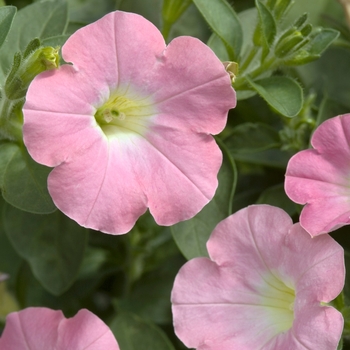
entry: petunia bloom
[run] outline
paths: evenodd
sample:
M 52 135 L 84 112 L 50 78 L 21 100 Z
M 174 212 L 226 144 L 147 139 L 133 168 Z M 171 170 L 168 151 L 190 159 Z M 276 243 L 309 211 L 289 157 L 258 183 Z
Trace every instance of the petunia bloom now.
M 28 90 L 24 107 L 24 141 L 33 160 L 50 167 L 55 167 L 48 177 L 48 188 L 54 202 L 58 208 L 81 225 L 108 233 L 117 234 L 128 232 L 148 207 L 158 225 L 169 225 L 191 218 L 211 200 L 217 187 L 217 174 L 222 162 L 222 154 L 212 135 L 221 132 L 226 125 L 228 110 L 236 105 L 235 92 L 231 86 L 230 78 L 223 65 L 208 46 L 192 36 L 175 38 L 167 47 L 159 30 L 151 23 L 139 15 L 116 11 L 79 30 L 71 36 L 62 48 L 62 57 L 67 63 L 57 70 L 40 74 L 33 81 Z
M 300 225 L 313 236 L 332 231 L 350 223 L 350 114 L 345 114 L 327 120 L 317 128 L 312 137 L 311 143 L 314 149 L 310 149 L 301 151 L 292 157 L 289 162 L 287 167 L 285 181 L 285 190 L 290 199 L 300 204 L 306 204 L 301 213 L 300 218 Z
M 106 324 L 91 312 L 85 309 L 80 310 L 73 318 L 66 319 L 61 311 L 57 311 L 41 307 L 36 308 L 32 307 L 20 311 L 9 314 L 6 319 L 6 325 L 0 340 L 0 350 L 18 350 L 22 349 L 35 350 L 99 350 L 103 349 L 114 350 L 119 350 L 119 346 L 113 334 Z
M 181 268 L 175 280 L 172 292 L 172 307 L 175 331 L 186 346 L 200 350 L 257 350 L 278 350 L 282 349 L 295 350 L 317 349 L 322 350 L 335 350 L 342 334 L 343 320 L 341 313 L 331 306 L 326 305 L 340 293 L 344 285 L 345 272 L 344 263 L 344 253 L 342 247 L 327 234 L 312 239 L 308 233 L 298 224 L 293 224 L 291 218 L 282 209 L 266 205 L 255 205 L 241 210 L 219 223 L 210 237 L 207 246 L 210 258 L 201 257 L 192 259 Z

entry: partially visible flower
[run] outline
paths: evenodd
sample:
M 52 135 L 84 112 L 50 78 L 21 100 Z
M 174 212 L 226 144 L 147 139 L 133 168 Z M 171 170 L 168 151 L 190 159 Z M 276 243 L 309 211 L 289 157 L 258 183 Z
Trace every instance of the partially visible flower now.
M 301 213 L 300 218 L 300 225 L 313 236 L 332 231 L 350 223 L 350 114 L 345 114 L 325 121 L 316 130 L 313 135 L 311 142 L 314 149 L 303 150 L 292 157 L 289 162 L 287 167 L 285 181 L 285 190 L 290 199 L 299 204 L 306 204 Z
M 66 319 L 61 311 L 57 311 L 41 307 L 36 308 L 32 307 L 18 312 L 14 312 L 8 315 L 6 319 L 6 325 L 0 340 L 0 350 L 20 350 L 24 349 L 43 350 L 100 350 L 104 349 L 113 350 L 119 350 L 119 346 L 113 334 L 106 324 L 89 311 L 85 309 L 81 310 L 72 318 Z
M 343 6 L 347 22 L 348 26 L 350 26 L 350 0 L 338 0 L 341 4 Z
M 58 70 L 43 73 L 36 77 L 29 88 L 24 109 L 24 141 L 33 159 L 42 164 L 55 168 L 48 177 L 48 189 L 55 203 L 60 210 L 83 226 L 114 234 L 127 233 L 148 207 L 159 225 L 169 225 L 191 218 L 211 200 L 217 187 L 217 174 L 222 162 L 222 154 L 212 135 L 222 131 L 226 124 L 228 110 L 235 106 L 236 100 L 229 77 L 223 65 L 210 48 L 197 39 L 190 37 L 178 37 L 166 46 L 162 35 L 154 25 L 139 15 L 117 11 L 109 14 L 96 22 L 79 30 L 71 36 L 62 48 L 62 57 L 72 65 L 64 65 Z
M 175 331 L 186 346 L 200 350 L 278 350 L 282 349 L 295 350 L 315 349 L 320 350 L 335 350 L 342 334 L 343 318 L 340 312 L 328 305 L 341 291 L 344 285 L 345 272 L 344 265 L 344 253 L 342 247 L 328 235 L 313 238 L 298 224 L 293 224 L 291 218 L 281 209 L 265 205 L 256 205 L 241 210 L 219 223 L 209 239 L 207 246 L 210 258 L 195 258 L 186 263 L 180 270 L 175 280 L 172 295 L 172 307 Z

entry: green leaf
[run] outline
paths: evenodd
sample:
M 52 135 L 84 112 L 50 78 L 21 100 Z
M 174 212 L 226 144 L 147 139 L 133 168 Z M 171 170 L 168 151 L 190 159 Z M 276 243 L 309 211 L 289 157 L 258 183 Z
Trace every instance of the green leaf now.
M 230 59 L 227 49 L 223 41 L 214 33 L 212 33 L 207 43 L 207 44 L 215 53 L 221 61 L 229 61 Z
M 76 278 L 83 258 L 88 236 L 87 230 L 68 218 L 58 211 L 48 215 L 37 215 L 21 211 L 7 204 L 4 209 L 3 214 L 3 219 L 5 231 L 9 239 L 19 255 L 28 261 L 35 276 L 48 291 L 55 295 L 60 295 L 72 285 Z
M 243 31 L 238 17 L 232 7 L 228 4 L 226 0 L 193 0 L 194 3 L 216 35 L 224 42 L 229 54 L 230 60 L 238 62 L 241 50 L 243 38 Z
M 258 11 L 259 17 L 259 24 L 263 38 L 264 38 L 265 45 L 269 48 L 272 44 L 276 35 L 277 32 L 276 23 L 273 16 L 266 6 L 261 2 L 261 1 L 257 0 L 255 2 Z
M 303 105 L 303 92 L 301 87 L 294 79 L 283 76 L 274 76 L 266 78 L 260 80 L 254 81 L 247 77 L 246 78 L 249 83 L 258 93 L 271 107 L 284 116 L 289 117 L 294 117 L 299 113 Z
M 3 44 L 11 28 L 13 20 L 15 16 L 17 10 L 16 7 L 12 6 L 5 6 L 0 8 L 0 49 Z
M 42 46 L 50 46 L 54 47 L 59 46 L 63 46 L 66 41 L 69 37 L 71 35 L 65 34 L 64 35 L 60 35 L 52 37 L 47 38 L 43 40 L 42 41 Z
M 196 216 L 191 219 L 172 226 L 171 229 L 174 239 L 184 256 L 188 259 L 200 256 L 208 256 L 206 248 L 206 243 L 212 231 L 219 222 L 231 214 L 231 204 L 236 184 L 237 171 L 234 162 L 225 149 L 223 149 L 224 157 L 223 163 L 218 175 L 219 185 L 214 197 Z
M 179 254 L 168 259 L 166 263 L 153 271 L 145 274 L 134 284 L 130 292 L 126 297 L 117 301 L 118 310 L 132 312 L 145 319 L 151 320 L 158 324 L 162 324 L 171 323 L 172 318 L 171 309 L 170 296 L 175 276 L 181 267 L 185 262 L 183 257 Z
M 121 313 L 114 319 L 110 325 L 110 327 L 116 338 L 121 349 L 130 350 L 148 350 L 175 350 L 172 344 L 163 331 L 153 323 L 146 321 L 131 313 Z
M 273 148 L 279 147 L 281 143 L 279 135 L 277 130 L 270 126 L 266 124 L 262 123 L 242 123 L 234 128 L 229 136 L 225 140 L 225 144 L 228 149 L 232 155 L 238 153 L 251 153 L 268 149 Z
M 43 39 L 64 34 L 68 21 L 68 4 L 64 1 L 39 1 L 25 7 L 18 12 L 13 21 L 13 25 L 3 46 L 2 51 L 3 53 L 0 58 L 0 81 L 2 80 L 11 66 L 14 54 L 19 51 L 24 51 L 27 46 L 32 39 L 35 38 Z
M 3 220 L 1 220 L 0 225 L 0 272 L 9 274 L 9 281 L 13 283 L 17 273 L 23 260 L 18 254 L 13 247 L 6 234 L 3 226 Z M 0 211 L 1 213 L 6 203 L 0 196 Z M 0 158 L 1 160 L 1 155 Z
M 325 29 L 322 28 L 312 39 L 307 48 L 310 55 L 319 55 L 326 50 L 333 41 L 339 36 L 339 32 L 335 30 L 329 28 Z
M 40 214 L 46 214 L 57 210 L 51 198 L 47 189 L 47 177 L 51 169 L 35 162 L 30 156 L 24 146 L 21 147 L 16 145 L 17 148 L 15 152 L 12 145 L 10 150 L 7 148 L 7 152 L 11 153 L 11 157 L 6 161 L 7 165 L 3 173 L 3 182 L 2 193 L 5 200 L 19 209 L 30 212 Z
M 291 217 L 297 213 L 297 208 L 296 204 L 291 201 L 286 194 L 284 190 L 284 184 L 279 184 L 268 188 L 263 192 L 261 194 L 258 200 L 257 199 L 257 204 L 267 204 L 279 207 L 286 211 Z
M 319 107 L 316 122 L 316 127 L 322 123 L 326 120 L 335 116 L 347 113 L 349 112 L 349 108 L 334 100 L 333 100 L 326 95 L 322 100 L 322 101 Z
M 2 188 L 3 187 L 4 175 L 8 164 L 14 156 L 17 151 L 18 151 L 18 147 L 15 143 L 9 142 L 5 142 L 0 144 L 0 188 Z
M 251 153 L 236 153 L 231 155 L 235 161 L 239 161 L 252 164 L 270 167 L 276 168 L 285 169 L 289 160 L 291 156 L 290 152 L 282 151 L 279 149 L 267 149 L 269 150 L 258 151 Z

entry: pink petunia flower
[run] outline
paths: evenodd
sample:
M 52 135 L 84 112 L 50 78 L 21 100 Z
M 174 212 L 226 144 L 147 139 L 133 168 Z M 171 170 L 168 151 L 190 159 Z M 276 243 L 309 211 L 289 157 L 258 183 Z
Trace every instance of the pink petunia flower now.
M 225 68 L 209 47 L 193 37 L 178 37 L 166 46 L 163 37 L 154 25 L 139 15 L 116 11 L 74 33 L 62 48 L 62 56 L 67 63 L 58 70 L 43 73 L 36 77 L 29 87 L 24 108 L 24 141 L 33 159 L 39 163 L 56 168 L 49 174 L 48 189 L 57 207 L 81 225 L 108 233 L 117 234 L 128 232 L 148 207 L 156 222 L 161 225 L 171 225 L 194 216 L 213 198 L 217 185 L 217 174 L 222 162 L 222 154 L 212 135 L 222 131 L 226 123 L 228 110 L 236 105 L 236 97 Z
M 241 210 L 219 223 L 213 232 L 207 244 L 210 258 L 196 258 L 186 263 L 180 270 L 175 280 L 172 295 L 172 307 L 175 331 L 186 346 L 200 350 L 282 350 L 304 350 L 308 349 L 327 350 L 335 350 L 342 334 L 343 320 L 341 313 L 334 308 L 326 305 L 340 293 L 344 285 L 345 272 L 344 263 L 344 253 L 342 247 L 328 235 L 313 238 L 298 224 L 293 224 L 291 218 L 281 209 L 266 205 L 255 205 Z
M 113 334 L 106 324 L 91 312 L 85 309 L 80 310 L 73 318 L 66 319 L 61 311 L 57 311 L 41 307 L 36 308 L 32 307 L 18 312 L 14 312 L 8 315 L 6 319 L 6 325 L 0 340 L 0 350 L 19 350 L 23 349 L 34 350 L 100 350 L 104 349 L 113 350 L 119 350 L 119 346 Z
M 313 236 L 332 231 L 342 226 L 350 224 L 350 114 L 345 114 L 325 121 L 317 128 L 312 137 L 311 143 L 314 149 L 303 150 L 292 157 L 289 162 L 287 167 L 285 181 L 285 190 L 290 199 L 300 204 L 306 204 L 301 213 L 300 218 L 300 225 Z

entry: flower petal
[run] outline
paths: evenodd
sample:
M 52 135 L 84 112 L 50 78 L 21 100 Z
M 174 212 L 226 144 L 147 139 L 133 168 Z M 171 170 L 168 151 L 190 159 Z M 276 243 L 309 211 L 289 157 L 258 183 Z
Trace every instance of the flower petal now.
M 293 156 L 289 161 L 286 172 L 285 187 L 285 191 L 290 198 L 297 203 L 306 204 L 300 216 L 300 224 L 313 236 L 328 232 L 350 223 L 350 207 L 349 203 L 350 193 L 350 163 L 347 161 L 350 157 L 350 114 L 346 114 L 327 120 L 317 128 L 312 138 L 312 144 L 315 149 L 302 151 Z
M 130 138 L 128 143 L 126 139 L 120 146 L 116 139 L 111 146 L 107 141 L 97 143 L 83 153 L 78 160 L 63 163 L 51 172 L 48 179 L 48 189 L 57 207 L 70 217 L 77 221 L 82 226 L 108 233 L 124 233 L 130 230 L 139 216 L 145 212 L 147 207 L 147 199 L 139 185 L 138 176 L 130 166 L 130 160 L 137 151 L 134 146 L 134 139 Z
M 175 280 L 172 294 L 173 312 L 175 332 L 187 346 L 203 350 L 256 349 L 314 349 L 310 344 L 322 342 L 316 337 L 323 332 L 322 338 L 328 347 L 320 346 L 321 349 L 328 349 L 339 341 L 343 322 L 341 314 L 333 308 L 322 306 L 322 302 L 327 303 L 334 299 L 342 290 L 345 278 L 344 253 L 343 248 L 328 235 L 313 238 L 298 224 L 293 225 L 291 218 L 281 209 L 265 205 L 255 205 L 241 210 L 219 223 L 213 232 L 207 244 L 209 255 L 213 261 L 206 258 L 196 258 L 186 263 L 180 270 Z M 328 338 L 325 329 L 333 333 Z M 312 326 L 312 318 L 316 324 Z M 334 327 L 330 326 L 334 319 Z
M 154 98 L 161 112 L 156 121 L 162 125 L 170 126 L 179 129 L 185 129 L 197 132 L 216 134 L 222 131 L 226 124 L 227 110 L 236 106 L 236 95 L 230 84 L 230 79 L 223 65 L 209 48 L 197 39 L 190 37 L 181 37 L 175 39 L 168 45 L 161 58 L 163 64 L 159 66 L 151 87 L 155 92 Z M 189 79 L 183 79 L 184 76 L 192 77 Z
M 52 350 L 97 350 L 101 349 L 118 350 L 120 349 L 110 329 L 97 317 L 88 310 L 80 310 L 77 315 L 70 319 L 66 319 L 61 311 L 56 311 L 45 308 L 28 308 L 18 312 L 11 313 L 7 316 L 5 329 L 0 340 L 0 348 L 4 350 L 15 350 L 22 349 L 35 350 L 39 349 Z
M 150 22 L 141 16 L 133 13 L 129 13 L 120 11 L 116 11 L 108 14 L 99 20 L 79 30 L 71 36 L 62 49 L 62 55 L 66 62 L 72 62 L 82 74 L 92 77 L 94 80 L 99 77 L 112 89 L 116 89 L 120 83 L 127 85 L 131 83 L 136 86 L 143 87 L 145 91 L 149 91 L 148 85 L 152 84 L 154 70 L 157 63 L 157 56 L 160 55 L 165 48 L 165 43 L 163 38 L 158 29 Z
M 342 333 L 344 321 L 340 312 L 331 307 L 321 307 L 313 305 L 309 306 L 306 306 L 298 316 L 298 320 L 293 327 L 293 329 L 289 330 L 286 334 L 282 334 L 271 340 L 271 342 L 264 347 L 264 350 L 289 349 L 298 350 L 309 350 L 314 349 L 323 350 L 336 349 Z M 312 337 L 310 337 L 310 333 L 312 333 Z
M 69 158 L 74 157 L 75 153 L 80 152 L 102 138 L 103 134 L 97 124 L 93 116 L 95 109 L 89 101 L 96 101 L 101 98 L 97 90 L 98 86 L 94 88 L 84 80 L 80 74 L 77 74 L 71 66 L 61 66 L 60 70 L 53 72 L 46 72 L 36 77 L 32 84 L 35 84 L 35 89 L 29 89 L 23 111 L 24 113 L 24 124 L 23 128 L 24 142 L 27 146 L 29 152 L 33 159 L 42 164 L 49 166 L 55 166 Z M 88 86 L 84 90 L 82 86 Z

